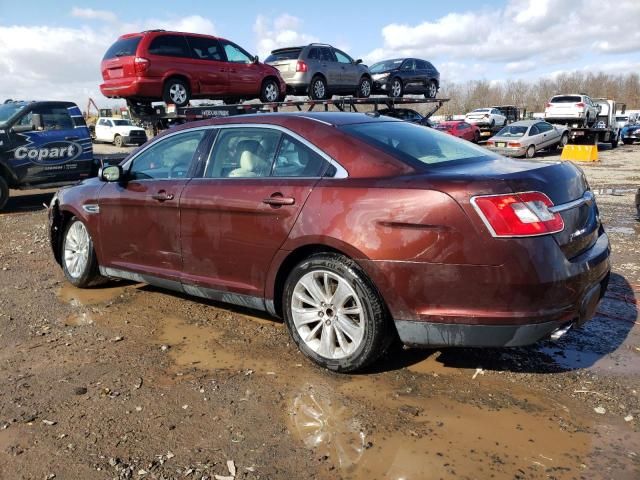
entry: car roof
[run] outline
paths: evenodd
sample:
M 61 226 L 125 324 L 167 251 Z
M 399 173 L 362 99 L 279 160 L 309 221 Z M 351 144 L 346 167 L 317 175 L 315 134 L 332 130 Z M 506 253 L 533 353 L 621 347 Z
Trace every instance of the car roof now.
M 156 29 L 151 30 L 147 30 L 139 32 L 130 33 L 124 34 L 119 37 L 121 39 L 154 34 L 163 35 L 167 34 L 180 35 L 186 35 L 195 37 L 212 38 L 223 40 L 228 40 L 224 38 L 214 35 L 204 34 L 189 32 L 174 31 L 168 30 Z
M 539 120 L 524 120 L 516 122 L 514 122 L 508 125 L 509 126 L 530 126 L 534 124 L 541 123 L 548 123 L 541 119 L 537 119 Z

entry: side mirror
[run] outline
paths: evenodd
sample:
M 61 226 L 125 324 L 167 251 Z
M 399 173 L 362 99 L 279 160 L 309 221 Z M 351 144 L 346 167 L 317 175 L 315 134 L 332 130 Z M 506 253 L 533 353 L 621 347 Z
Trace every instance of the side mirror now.
M 361 64 L 363 62 L 362 59 L 357 59 L 356 61 L 355 59 L 355 64 Z
M 35 130 L 42 130 L 43 128 L 43 124 L 42 115 L 38 113 L 33 113 L 32 118 L 32 122 Z
M 102 167 L 99 172 L 99 177 L 102 181 L 109 182 L 116 182 L 120 181 L 123 176 L 122 169 L 120 165 L 113 165 L 111 166 Z
M 253 61 L 251 62 L 255 64 L 259 63 L 259 59 L 258 55 L 254 55 L 256 56 L 253 56 L 251 60 Z

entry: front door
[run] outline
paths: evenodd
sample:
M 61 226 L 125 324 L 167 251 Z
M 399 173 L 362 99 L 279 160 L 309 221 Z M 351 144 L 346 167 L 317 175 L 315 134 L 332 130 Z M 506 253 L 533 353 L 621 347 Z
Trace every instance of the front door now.
M 152 275 L 163 278 L 177 280 L 183 267 L 180 246 L 180 199 L 185 185 L 189 182 L 193 160 L 207 130 L 200 129 L 170 135 L 142 151 L 124 166 L 124 181 L 120 183 L 108 183 L 101 189 L 99 197 L 100 264 L 105 267 Z
M 184 262 L 184 283 L 206 288 L 210 298 L 222 299 L 259 308 L 264 295 L 265 280 L 272 259 L 286 239 L 311 191 L 327 166 L 326 161 L 301 140 L 273 128 L 242 127 L 220 129 L 213 151 L 200 179 L 194 179 L 184 190 L 181 202 L 182 247 Z M 233 293 L 235 299 L 244 298 L 245 302 L 237 302 L 223 294 Z
M 341 70 L 341 84 L 346 87 L 352 87 L 357 88 L 359 84 L 359 69 L 357 64 L 346 53 L 334 48 L 334 52 Z
M 242 48 L 232 42 L 225 40 L 220 40 L 225 53 L 227 61 L 226 63 L 228 72 L 229 92 L 230 96 L 245 95 L 249 98 L 257 96 L 261 90 L 263 74 L 261 67 L 258 63 L 254 63 L 252 56 Z

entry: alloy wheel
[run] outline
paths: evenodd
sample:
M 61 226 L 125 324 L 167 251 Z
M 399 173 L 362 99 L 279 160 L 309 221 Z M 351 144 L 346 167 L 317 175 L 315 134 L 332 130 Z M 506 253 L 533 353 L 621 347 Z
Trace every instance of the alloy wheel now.
M 76 221 L 68 230 L 66 236 L 64 246 L 64 261 L 68 272 L 74 278 L 79 278 L 84 272 L 89 260 L 90 248 L 90 239 L 88 231 L 82 222 Z
M 433 82 L 432 81 L 429 85 L 428 90 L 428 94 L 430 98 L 435 98 L 437 94 L 437 88 L 435 83 Z
M 402 89 L 402 87 L 401 82 L 397 79 L 393 81 L 391 88 L 391 92 L 393 97 L 399 97 L 401 93 Z
M 360 91 L 360 95 L 365 98 L 369 96 L 371 92 L 371 84 L 369 80 L 366 79 L 362 81 Z
M 174 103 L 179 105 L 184 103 L 187 98 L 187 93 L 186 89 L 183 84 L 178 83 L 174 83 L 176 84 L 172 84 L 169 90 L 169 94 L 171 99 Z
M 279 92 L 276 86 L 273 82 L 271 82 L 266 85 L 265 90 L 265 98 L 270 102 L 274 102 L 278 99 Z
M 323 81 L 319 79 L 314 82 L 313 88 L 314 92 L 316 98 L 321 99 L 325 98 L 325 89 Z
M 355 353 L 363 342 L 365 327 L 365 319 L 363 306 L 358 295 L 346 279 L 335 273 L 325 270 L 314 270 L 301 277 L 294 287 L 291 305 L 291 313 L 294 325 L 300 337 L 307 347 L 320 356 L 332 360 L 344 358 Z

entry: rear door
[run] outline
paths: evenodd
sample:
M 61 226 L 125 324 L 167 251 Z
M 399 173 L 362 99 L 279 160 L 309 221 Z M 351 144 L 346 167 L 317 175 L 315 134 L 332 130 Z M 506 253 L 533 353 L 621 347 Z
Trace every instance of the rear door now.
M 96 139 L 99 141 L 109 142 L 113 141 L 113 128 L 112 121 L 106 118 L 100 118 L 97 123 L 95 127 L 95 131 Z
M 240 95 L 257 96 L 261 89 L 263 77 L 262 69 L 258 63 L 254 63 L 251 55 L 239 46 L 227 40 L 219 40 L 226 56 L 229 88 L 228 94 L 233 95 Z
M 217 96 L 224 95 L 228 92 L 228 67 L 224 53 L 221 45 L 216 38 L 205 37 L 187 36 L 187 41 L 189 45 L 193 59 L 192 70 L 194 76 L 199 85 L 200 94 Z
M 221 292 L 229 292 L 246 300 L 246 306 L 261 307 L 266 278 L 271 261 L 280 247 L 284 243 L 312 189 L 328 166 L 325 159 L 303 140 L 273 127 L 246 126 L 235 128 L 227 127 L 219 130 L 211 154 L 202 169 L 202 177 L 189 183 L 182 196 L 180 221 L 184 262 L 184 282 L 206 289 L 194 293 L 220 300 Z
M 182 192 L 191 175 L 193 162 L 197 155 L 199 147 L 206 133 L 204 129 L 174 133 L 158 140 L 143 150 L 125 165 L 125 182 L 107 182 L 99 193 L 100 264 L 105 267 L 154 276 L 170 280 L 178 281 L 182 267 L 182 258 L 180 248 L 180 217 L 179 204 Z
M 329 89 L 342 87 L 342 69 L 330 47 L 318 47 L 318 51 L 320 56 L 320 61 L 321 71 L 324 72 L 329 88 Z
M 419 91 L 422 86 L 417 84 L 416 74 L 415 67 L 415 60 L 411 59 L 406 59 L 403 63 L 401 67 L 401 72 L 405 87 L 406 93 Z
M 334 53 L 341 70 L 341 84 L 344 86 L 351 86 L 357 89 L 360 79 L 358 65 L 354 62 L 352 58 L 345 53 L 339 50 L 334 48 Z
M 104 80 L 116 80 L 121 78 L 132 77 L 136 76 L 134 60 L 138 46 L 142 38 L 142 35 L 132 36 L 133 37 L 120 38 L 108 49 L 103 58 L 102 65 L 102 74 Z
M 149 59 L 149 64 L 145 73 L 145 77 L 165 78 L 169 72 L 176 72 L 185 75 L 189 77 L 193 93 L 198 93 L 199 89 L 199 84 L 195 82 L 191 72 L 194 67 L 195 62 L 191 54 L 190 48 L 184 35 L 178 34 L 161 34 L 152 38 L 145 53 L 145 57 Z

